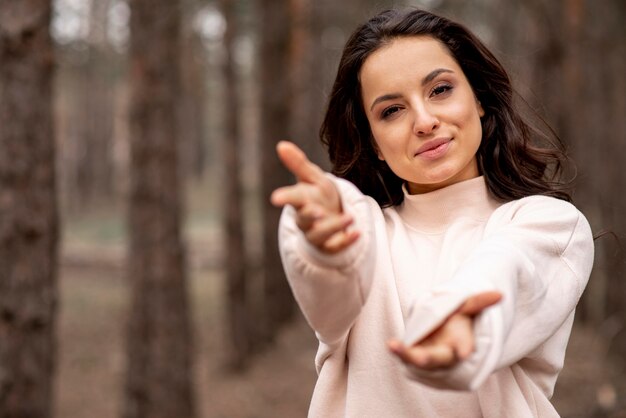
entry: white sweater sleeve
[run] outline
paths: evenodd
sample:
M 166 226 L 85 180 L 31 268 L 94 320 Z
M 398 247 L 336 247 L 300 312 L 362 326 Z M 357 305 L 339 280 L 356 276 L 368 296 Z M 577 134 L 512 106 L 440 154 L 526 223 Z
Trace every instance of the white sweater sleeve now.
M 373 223 L 371 219 L 372 202 L 365 196 L 350 182 L 329 175 L 339 190 L 344 211 L 354 216 L 353 228 L 360 232 L 360 237 L 348 248 L 337 254 L 325 254 L 309 243 L 295 222 L 295 209 L 289 206 L 284 209 L 279 226 L 279 244 L 282 261 L 288 280 L 297 301 L 305 317 L 316 333 L 320 341 L 330 346 L 334 346 L 346 337 L 368 296 L 371 284 L 375 246 Z
M 409 376 L 434 387 L 450 389 L 476 389 L 496 370 L 509 366 L 526 357 L 543 357 L 547 359 L 563 359 L 569 333 L 558 333 L 560 339 L 556 344 L 544 345 L 562 326 L 567 326 L 590 275 L 593 262 L 593 239 L 589 223 L 576 208 L 567 202 L 541 196 L 532 196 L 503 206 L 494 213 L 487 225 L 484 239 L 448 282 L 438 286 L 415 302 L 407 323 L 405 343 L 412 344 L 424 338 L 469 297 L 488 290 L 497 290 L 503 294 L 502 300 L 479 315 L 474 322 L 475 350 L 469 359 L 448 370 L 430 372 L 410 367 Z M 547 349 L 558 352 L 546 353 Z

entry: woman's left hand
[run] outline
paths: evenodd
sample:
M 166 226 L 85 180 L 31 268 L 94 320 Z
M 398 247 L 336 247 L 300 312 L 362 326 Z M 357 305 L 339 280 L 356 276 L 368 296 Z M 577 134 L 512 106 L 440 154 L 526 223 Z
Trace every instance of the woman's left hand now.
M 450 368 L 469 357 L 474 350 L 474 344 L 473 323 L 475 316 L 488 307 L 493 305 L 501 300 L 502 294 L 493 290 L 468 298 L 461 307 L 446 319 L 443 324 L 425 338 L 409 347 L 396 340 L 389 341 L 388 346 L 391 352 L 398 356 L 404 363 L 425 370 L 430 370 Z

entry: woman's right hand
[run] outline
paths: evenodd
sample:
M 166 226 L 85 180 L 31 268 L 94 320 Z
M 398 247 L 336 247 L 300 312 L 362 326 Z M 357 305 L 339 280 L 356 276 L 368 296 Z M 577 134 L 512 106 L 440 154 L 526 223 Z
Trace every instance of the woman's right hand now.
M 297 177 L 297 184 L 279 188 L 271 194 L 271 201 L 274 206 L 282 207 L 288 204 L 293 206 L 296 210 L 296 224 L 303 232 L 307 240 L 322 252 L 333 254 L 339 252 L 353 244 L 359 237 L 358 231 L 348 230 L 354 219 L 348 214 L 344 213 L 339 193 L 332 181 L 327 177 L 322 169 L 310 161 L 303 152 L 294 143 L 282 141 L 277 144 L 277 153 L 282 163 Z

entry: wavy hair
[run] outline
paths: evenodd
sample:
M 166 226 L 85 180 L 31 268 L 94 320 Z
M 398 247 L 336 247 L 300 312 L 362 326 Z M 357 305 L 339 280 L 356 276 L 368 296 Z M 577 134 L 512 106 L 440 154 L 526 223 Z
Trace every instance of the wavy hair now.
M 530 123 L 514 105 L 513 90 L 509 77 L 501 64 L 479 39 L 463 26 L 443 17 L 418 9 L 384 11 L 357 28 L 345 45 L 320 132 L 320 137 L 328 151 L 333 174 L 351 181 L 364 193 L 371 196 L 383 207 L 401 204 L 403 199 L 402 180 L 392 172 L 387 163 L 378 159 L 370 127 L 362 104 L 359 75 L 362 65 L 372 53 L 399 37 L 431 36 L 444 44 L 462 69 L 485 113 L 481 119 L 482 129 L 482 140 L 476 156 L 480 173 L 484 175 L 488 189 L 492 196 L 501 201 L 509 201 L 532 195 L 546 195 L 570 201 L 570 196 L 563 183 L 559 181 L 565 159 L 564 146 L 552 130 L 545 132 Z M 541 139 L 549 145 L 536 145 Z

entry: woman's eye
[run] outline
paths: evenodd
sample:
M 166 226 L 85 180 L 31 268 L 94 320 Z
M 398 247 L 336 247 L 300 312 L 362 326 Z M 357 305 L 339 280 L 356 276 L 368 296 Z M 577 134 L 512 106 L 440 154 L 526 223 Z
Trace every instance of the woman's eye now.
M 443 84 L 435 87 L 433 89 L 431 93 L 431 97 L 440 95 L 448 92 L 452 90 L 452 86 L 448 84 Z
M 381 117 L 384 119 L 390 116 L 398 111 L 400 109 L 396 106 L 392 106 L 387 108 L 382 112 Z

